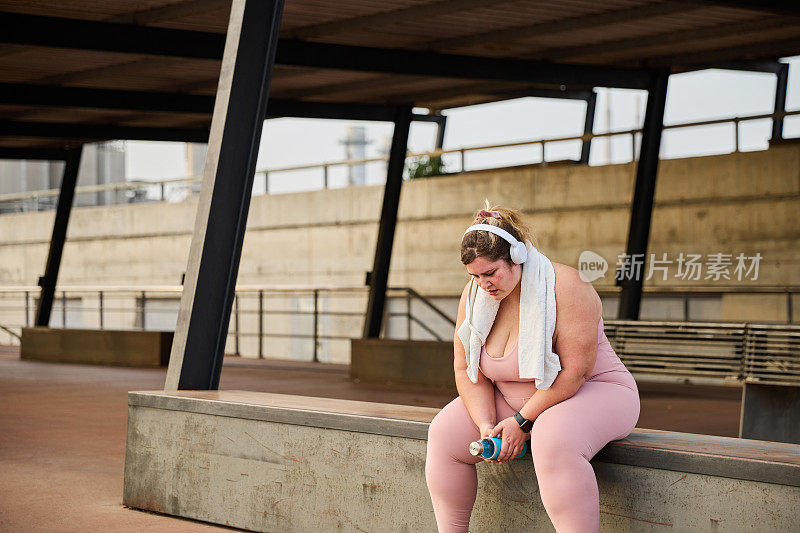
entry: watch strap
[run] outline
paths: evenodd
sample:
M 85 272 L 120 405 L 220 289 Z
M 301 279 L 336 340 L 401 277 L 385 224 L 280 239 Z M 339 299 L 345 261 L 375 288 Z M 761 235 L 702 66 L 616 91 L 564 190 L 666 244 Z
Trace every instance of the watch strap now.
M 527 433 L 531 431 L 534 422 L 525 418 L 517 411 L 514 415 L 515 420 L 517 421 L 522 431 Z

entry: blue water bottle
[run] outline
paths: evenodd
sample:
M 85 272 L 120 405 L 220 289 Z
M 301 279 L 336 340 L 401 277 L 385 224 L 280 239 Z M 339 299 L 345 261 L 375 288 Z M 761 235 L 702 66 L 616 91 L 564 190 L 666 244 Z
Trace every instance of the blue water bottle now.
M 502 444 L 501 438 L 495 437 L 486 438 L 473 442 L 469 445 L 469 451 L 472 455 L 477 456 L 479 455 L 486 459 L 496 459 L 499 455 Z M 522 458 L 529 450 L 529 441 L 525 441 L 522 451 L 513 458 Z

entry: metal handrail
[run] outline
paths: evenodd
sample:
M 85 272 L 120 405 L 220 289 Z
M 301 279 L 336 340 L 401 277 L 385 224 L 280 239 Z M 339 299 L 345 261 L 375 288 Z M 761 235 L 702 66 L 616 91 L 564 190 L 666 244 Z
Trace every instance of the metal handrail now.
M 407 154 L 406 158 L 434 157 L 452 154 L 460 154 L 461 172 L 465 172 L 465 153 L 475 151 L 538 145 L 542 147 L 542 166 L 547 164 L 545 149 L 546 145 L 552 143 L 574 141 L 589 141 L 594 139 L 625 135 L 631 135 L 633 160 L 635 156 L 635 135 L 641 133 L 643 129 L 628 129 L 596 133 L 587 133 L 580 135 L 527 140 L 501 144 L 465 146 L 448 149 L 441 149 Z M 202 176 L 189 176 L 180 178 L 152 181 L 140 179 L 117 183 L 76 187 L 75 194 L 81 194 L 136 189 L 142 187 L 160 187 L 163 202 L 166 186 L 176 184 L 190 184 L 202 182 Z M 749 115 L 673 124 L 663 126 L 664 130 L 733 123 L 735 127 L 734 136 L 734 152 L 739 152 L 740 137 L 739 126 L 742 122 L 758 120 L 782 118 L 800 115 L 800 110 L 763 114 Z M 337 166 L 351 166 L 377 162 L 385 162 L 389 159 L 388 155 L 374 158 L 355 159 L 260 169 L 256 171 L 256 175 L 263 175 L 267 178 L 276 173 L 315 169 L 322 169 L 325 177 L 324 182 L 327 189 L 327 172 L 329 168 Z M 59 196 L 60 189 L 48 189 L 18 193 L 0 194 L 0 203 Z
M 337 297 L 346 296 L 363 297 L 369 289 L 362 285 L 243 285 L 236 287 L 229 334 L 234 338 L 235 354 L 240 355 L 240 338 L 258 337 L 258 357 L 264 357 L 264 339 L 280 338 L 314 339 L 312 361 L 319 361 L 319 340 L 346 340 L 358 335 L 319 334 L 319 317 L 364 317 L 364 311 L 319 310 L 318 302 L 321 293 L 334 293 Z M 67 327 L 67 316 L 70 310 L 70 300 L 87 295 L 97 298 L 97 305 L 80 303 L 80 312 L 97 313 L 97 322 L 101 330 L 107 325 L 105 320 L 111 313 L 128 313 L 133 323 L 127 329 L 147 329 L 146 316 L 161 315 L 175 315 L 178 309 L 162 308 L 148 308 L 146 303 L 165 297 L 178 304 L 183 286 L 153 285 L 149 286 L 111 285 L 57 286 L 55 298 L 56 309 L 61 311 L 61 327 Z M 406 288 L 388 287 L 387 298 L 405 299 L 407 303 L 405 311 L 401 313 L 387 313 L 388 317 L 398 316 L 405 317 L 407 324 L 407 339 L 411 338 L 411 323 L 415 324 L 438 340 L 442 340 L 441 336 L 426 323 L 415 316 L 409 301 L 417 299 L 444 321 L 445 326 L 454 325 L 451 318 L 423 296 Z M 2 329 L 19 341 L 21 336 L 11 328 L 21 329 L 32 325 L 32 316 L 35 312 L 35 301 L 41 289 L 37 286 L 2 286 L 0 290 L 0 297 L 22 295 L 25 304 L 11 305 L 0 304 L 0 311 L 19 310 L 24 317 L 20 324 L 6 324 Z M 310 334 L 270 332 L 265 329 L 265 317 L 276 316 L 313 316 L 313 330 Z M 314 310 L 268 309 L 264 307 L 264 298 L 279 295 L 314 296 Z M 257 315 L 258 327 L 256 332 L 243 331 L 241 327 L 242 319 Z M 244 297 L 258 298 L 258 309 L 243 309 L 240 303 Z M 135 298 L 135 302 L 130 306 L 108 305 L 108 301 L 115 298 Z
M 0 325 L 0 329 L 4 331 L 10 335 L 14 337 L 19 341 L 21 341 L 21 336 L 7 327 L 3 325 Z
M 798 386 L 800 382 L 800 325 L 741 322 L 699 322 L 668 320 L 610 320 L 605 320 L 605 334 L 622 361 L 633 374 L 648 379 L 676 379 L 737 385 L 743 382 Z M 258 357 L 265 357 L 264 340 L 271 338 L 288 338 L 313 340 L 312 360 L 319 361 L 319 340 L 345 341 L 359 335 L 347 335 L 347 326 L 323 335 L 319 329 L 319 318 L 324 316 L 363 317 L 363 313 L 344 310 L 321 310 L 318 304 L 321 293 L 329 291 L 341 296 L 363 296 L 368 288 L 361 286 L 261 286 L 237 287 L 229 334 L 234 341 L 235 354 L 240 354 L 240 340 L 258 338 Z M 146 302 L 155 300 L 160 295 L 166 295 L 175 303 L 179 302 L 180 286 L 152 286 L 148 288 L 127 286 L 76 286 L 72 290 L 61 286 L 56 303 L 69 310 L 69 295 L 97 294 L 99 306 L 80 306 L 81 311 L 99 311 L 100 329 L 104 329 L 103 313 L 121 312 L 131 314 L 137 328 L 146 330 Z M 406 339 L 412 340 L 411 324 L 438 340 L 444 340 L 429 320 L 422 320 L 409 302 L 416 300 L 422 303 L 425 310 L 442 320 L 440 329 L 449 333 L 456 322 L 429 299 L 408 287 L 388 288 L 390 294 L 406 300 L 404 312 L 387 312 L 386 317 L 405 317 L 407 325 Z M 264 318 L 273 315 L 313 316 L 313 331 L 267 331 Z M 13 329 L 31 325 L 31 294 L 38 295 L 39 287 L 31 286 L 17 287 L 0 287 L 0 296 L 24 294 L 24 320 L 21 325 L 3 324 L 0 328 L 19 341 L 19 336 Z M 314 310 L 264 309 L 264 297 L 289 295 L 314 296 Z M 104 295 L 108 299 L 115 297 L 135 298 L 136 302 L 128 307 L 104 305 Z M 253 315 L 257 316 L 258 326 L 249 330 L 240 328 L 243 320 L 250 319 L 251 325 Z M 258 307 L 242 308 L 242 298 L 257 299 Z M 156 309 L 149 309 L 150 316 L 157 313 L 176 313 L 176 309 Z

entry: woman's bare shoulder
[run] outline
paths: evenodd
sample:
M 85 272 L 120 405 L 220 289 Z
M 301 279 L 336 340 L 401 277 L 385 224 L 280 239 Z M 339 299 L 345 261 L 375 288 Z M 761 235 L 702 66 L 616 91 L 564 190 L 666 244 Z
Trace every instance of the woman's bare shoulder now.
M 559 287 L 571 287 L 577 282 L 586 283 L 580 278 L 578 270 L 570 266 L 564 264 L 553 262 L 551 260 L 555 275 L 555 284 L 557 291 Z
M 557 304 L 557 319 L 567 314 L 573 315 L 577 313 L 589 320 L 598 321 L 603 309 L 599 296 L 591 283 L 581 279 L 579 271 L 571 266 L 552 262 L 555 273 L 555 293 Z

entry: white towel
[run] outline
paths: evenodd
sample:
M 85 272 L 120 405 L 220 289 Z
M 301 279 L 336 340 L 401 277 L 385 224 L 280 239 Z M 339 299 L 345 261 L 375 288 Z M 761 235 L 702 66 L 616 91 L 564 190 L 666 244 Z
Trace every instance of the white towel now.
M 551 350 L 556 318 L 555 274 L 551 261 L 526 239 L 525 243 L 528 253 L 527 261 L 522 264 L 519 322 L 519 376 L 523 379 L 534 378 L 537 389 L 549 389 L 561 368 L 559 356 Z M 500 303 L 479 287 L 472 277 L 470 284 L 465 319 L 458 331 L 458 336 L 464 347 L 467 360 L 467 373 L 472 383 L 477 383 L 481 350 L 493 325 Z

